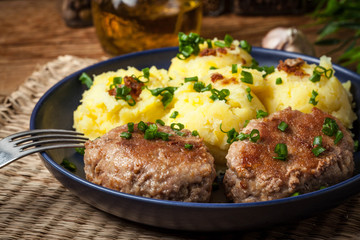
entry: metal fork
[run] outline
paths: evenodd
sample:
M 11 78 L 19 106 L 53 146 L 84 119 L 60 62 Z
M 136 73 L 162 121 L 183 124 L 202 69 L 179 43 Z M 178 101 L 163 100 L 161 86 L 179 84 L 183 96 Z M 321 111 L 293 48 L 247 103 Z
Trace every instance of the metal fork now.
M 88 139 L 81 133 L 69 130 L 53 129 L 42 129 L 40 130 L 33 130 L 21 132 L 8 136 L 0 140 L 0 168 L 18 159 L 33 153 L 39 152 L 52 149 L 65 148 L 83 148 L 85 143 Z

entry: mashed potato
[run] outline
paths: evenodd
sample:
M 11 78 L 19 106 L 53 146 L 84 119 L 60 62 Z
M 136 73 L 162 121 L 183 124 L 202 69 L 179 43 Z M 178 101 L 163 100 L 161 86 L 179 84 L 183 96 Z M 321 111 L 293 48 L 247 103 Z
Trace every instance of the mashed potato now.
M 168 126 L 172 123 L 181 123 L 190 130 L 197 130 L 214 156 L 217 164 L 224 164 L 228 147 L 226 131 L 233 129 L 240 132 L 246 120 L 255 119 L 258 109 L 271 113 L 285 108 L 289 106 L 303 112 L 310 112 L 314 105 L 309 102 L 314 90 L 318 95 L 314 99 L 318 108 L 337 117 L 350 129 L 356 116 L 352 109 L 352 98 L 349 91 L 350 82 L 343 86 L 333 74 L 328 78 L 322 75 L 319 81 L 312 83 L 309 79 L 317 65 L 302 64 L 300 70 L 303 74 L 296 74 L 286 71 L 277 69 L 272 73 L 268 74 L 260 68 L 252 68 L 248 67 L 253 60 L 250 54 L 237 46 L 238 42 L 234 42 L 235 44 L 224 51 L 215 49 L 216 55 L 192 56 L 185 60 L 181 60 L 176 57 L 173 58 L 169 71 L 151 67 L 149 81 L 145 83 L 135 105 L 131 107 L 124 99 L 117 100 L 109 91 L 115 77 L 134 76 L 138 77 L 143 75 L 142 71 L 131 67 L 113 72 L 104 73 L 94 77 L 94 81 L 92 87 L 84 93 L 80 105 L 74 113 L 74 128 L 91 139 L 97 138 L 117 126 L 133 122 L 154 122 L 158 119 L 163 120 Z M 150 90 L 175 86 L 171 101 L 168 105 L 164 106 L 161 95 L 154 96 Z M 196 91 L 194 85 L 200 83 L 218 91 L 226 91 L 230 94 L 223 99 L 218 99 L 211 97 L 214 93 L 209 88 L 202 91 Z M 322 57 L 319 65 L 326 69 L 333 69 L 329 58 Z M 197 77 L 195 81 L 186 81 L 186 77 Z M 282 84 L 276 84 L 276 80 L 282 78 Z M 206 44 L 202 44 L 200 50 L 206 49 Z M 250 77 L 251 81 L 246 81 L 245 76 Z M 177 112 L 177 116 L 173 117 L 173 112 Z
M 329 79 L 322 74 L 320 81 L 316 82 L 309 81 L 310 76 L 311 77 L 316 66 L 315 64 L 310 65 L 305 63 L 301 68 L 305 75 L 303 76 L 298 76 L 293 73 L 288 73 L 282 70 L 280 71 L 277 69 L 271 74 L 266 77 L 266 82 L 267 90 L 257 94 L 258 96 L 270 114 L 271 113 L 284 109 L 289 106 L 305 113 L 309 113 L 314 106 L 338 118 L 347 128 L 351 128 L 356 116 L 352 109 L 352 97 L 349 91 L 349 82 L 347 85 L 347 89 L 343 87 L 341 83 L 333 74 Z M 326 69 L 333 69 L 330 58 L 324 56 L 321 57 L 319 66 L 323 67 Z M 318 103 L 315 105 L 309 103 L 313 91 L 316 91 L 318 94 L 315 99 Z M 276 79 L 282 78 L 282 84 L 276 84 Z

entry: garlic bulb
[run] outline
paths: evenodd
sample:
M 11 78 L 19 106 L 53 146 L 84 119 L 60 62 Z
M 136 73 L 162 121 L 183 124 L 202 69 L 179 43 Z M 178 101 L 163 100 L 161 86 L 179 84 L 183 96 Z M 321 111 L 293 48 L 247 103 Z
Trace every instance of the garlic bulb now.
M 285 51 L 302 53 L 308 55 L 315 55 L 315 52 L 313 46 L 307 39 L 305 35 L 299 30 L 295 28 L 285 28 L 279 27 L 269 31 L 266 35 L 262 40 L 262 47 L 265 48 L 276 49 Z

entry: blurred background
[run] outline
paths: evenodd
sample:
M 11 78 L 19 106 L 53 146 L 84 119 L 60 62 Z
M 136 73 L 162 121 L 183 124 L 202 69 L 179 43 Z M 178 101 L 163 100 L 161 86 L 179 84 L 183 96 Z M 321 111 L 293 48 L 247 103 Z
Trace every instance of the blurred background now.
M 184 8 L 171 3 L 171 10 L 165 10 L 155 6 L 164 4 L 170 6 L 165 0 L 154 1 L 140 0 L 22 0 L 1 0 L 0 5 L 0 96 L 10 94 L 39 66 L 62 55 L 72 55 L 84 58 L 101 59 L 130 52 L 142 50 L 130 44 L 136 40 L 136 45 L 151 48 L 177 45 L 172 35 L 166 35 L 167 31 L 173 33 L 180 31 L 192 31 L 200 33 L 203 38 L 224 38 L 225 34 L 229 34 L 235 39 L 246 40 L 253 46 L 279 49 L 300 52 L 318 57 L 325 54 L 333 58 L 333 62 L 342 64 L 354 71 L 360 72 L 360 48 L 357 40 L 360 36 L 360 1 L 354 0 L 301 0 L 297 1 L 273 0 L 187 0 Z M 129 26 L 129 17 L 138 17 L 136 24 L 150 24 L 154 34 L 163 34 L 161 40 L 157 35 L 151 36 L 135 30 L 135 25 L 125 31 L 122 26 Z M 161 21 L 156 20 L 158 14 L 166 14 L 170 17 Z M 172 24 L 171 12 L 176 6 L 175 19 Z M 114 38 L 115 33 L 120 35 L 115 38 L 119 40 L 109 43 L 108 38 Z M 105 23 L 116 28 L 109 31 Z M 126 15 L 127 19 L 121 19 Z

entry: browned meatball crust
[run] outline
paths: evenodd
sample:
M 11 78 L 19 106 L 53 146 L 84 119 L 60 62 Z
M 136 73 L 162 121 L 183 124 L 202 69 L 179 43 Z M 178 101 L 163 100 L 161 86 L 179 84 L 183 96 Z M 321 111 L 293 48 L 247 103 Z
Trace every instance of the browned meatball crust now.
M 93 141 L 88 141 L 85 145 L 85 155 L 84 157 L 86 178 L 93 183 L 112 189 L 131 194 L 158 199 L 195 202 L 209 202 L 212 188 L 212 184 L 215 177 L 214 159 L 208 151 L 201 138 L 197 136 L 192 136 L 191 132 L 187 130 L 181 130 L 185 136 L 180 136 L 173 131 L 170 127 L 158 125 L 158 131 L 171 134 L 168 141 L 157 139 L 148 140 L 144 139 L 144 133 L 137 128 L 138 124 L 135 124 L 131 139 L 127 139 L 120 137 L 121 133 L 128 131 L 127 125 L 118 127 L 110 131 L 101 137 Z M 192 144 L 192 149 L 185 148 L 185 144 Z
M 350 134 L 340 121 L 316 108 L 308 115 L 289 108 L 275 113 L 266 118 L 253 120 L 241 131 L 248 134 L 253 129 L 258 129 L 260 133 L 260 139 L 255 143 L 248 140 L 233 142 L 226 157 L 228 167 L 224 179 L 227 197 L 234 202 L 251 202 L 271 200 L 288 197 L 297 192 L 302 193 L 310 192 L 342 181 L 352 176 L 354 170 L 353 153 L 354 143 Z M 335 119 L 338 126 L 344 136 L 338 143 L 334 145 L 334 136 L 327 136 L 322 131 L 325 118 Z M 278 155 L 273 151 L 278 143 L 283 143 L 287 145 L 288 155 L 286 160 L 273 159 Z M 322 136 L 322 145 L 326 150 L 316 157 L 312 151 L 314 147 L 313 143 L 315 136 Z M 279 130 L 278 125 L 283 121 L 288 124 L 288 128 L 283 132 Z

